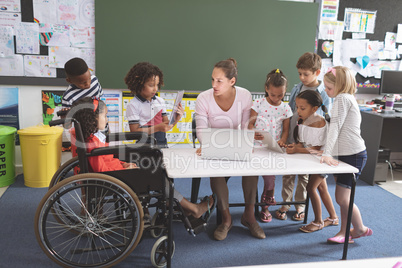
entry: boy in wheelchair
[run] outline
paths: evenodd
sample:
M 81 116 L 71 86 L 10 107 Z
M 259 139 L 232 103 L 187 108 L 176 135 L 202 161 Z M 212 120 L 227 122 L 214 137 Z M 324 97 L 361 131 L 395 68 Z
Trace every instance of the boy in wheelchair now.
M 107 124 L 107 108 L 104 102 L 95 98 L 86 97 L 75 102 L 72 107 L 73 115 L 72 117 L 80 123 L 86 148 L 88 153 L 92 151 L 93 149 L 108 146 L 105 134 L 102 132 L 105 128 Z M 128 163 L 120 160 L 110 153 L 109 155 L 101 155 L 88 157 L 88 160 L 91 171 L 96 172 L 102 172 L 140 168 L 134 163 Z M 215 207 L 215 201 L 212 195 L 204 198 L 202 202 L 198 204 L 195 204 L 189 201 L 181 195 L 175 188 L 173 197 L 179 202 L 186 216 L 191 216 L 197 219 L 206 214 L 210 215 Z M 74 130 L 72 130 L 72 143 L 73 147 L 76 147 L 75 136 Z M 165 187 L 166 196 L 168 196 L 168 187 Z

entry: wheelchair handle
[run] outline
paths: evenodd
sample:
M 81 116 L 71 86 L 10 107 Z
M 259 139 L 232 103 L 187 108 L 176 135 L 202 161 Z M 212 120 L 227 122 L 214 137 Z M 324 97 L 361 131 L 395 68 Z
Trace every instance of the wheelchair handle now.
M 49 122 L 49 126 L 53 126 L 60 125 L 65 123 L 65 119 L 60 119 L 56 120 L 53 120 Z

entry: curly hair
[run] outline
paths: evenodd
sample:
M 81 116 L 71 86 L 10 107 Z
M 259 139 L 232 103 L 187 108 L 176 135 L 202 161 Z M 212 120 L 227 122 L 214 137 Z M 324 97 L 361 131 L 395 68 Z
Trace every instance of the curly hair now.
M 159 89 L 164 85 L 163 74 L 161 70 L 156 66 L 148 62 L 141 62 L 134 65 L 129 71 L 126 75 L 124 79 L 125 83 L 130 91 L 135 95 L 140 94 L 143 88 L 145 83 L 150 79 L 156 76 L 160 77 L 159 78 L 159 86 L 158 84 Z
M 91 136 L 98 131 L 98 118 L 99 114 L 103 112 L 106 106 L 104 102 L 98 99 L 98 106 L 94 112 L 95 104 L 94 106 L 94 100 L 90 97 L 85 97 L 74 102 L 70 111 L 73 112 L 73 118 L 79 122 L 84 136 L 84 141 L 88 141 Z
M 76 57 L 77 58 L 73 58 L 66 62 L 64 66 L 65 72 L 68 77 L 74 77 L 79 76 L 87 72 L 88 70 L 88 66 L 84 60 L 80 58 Z

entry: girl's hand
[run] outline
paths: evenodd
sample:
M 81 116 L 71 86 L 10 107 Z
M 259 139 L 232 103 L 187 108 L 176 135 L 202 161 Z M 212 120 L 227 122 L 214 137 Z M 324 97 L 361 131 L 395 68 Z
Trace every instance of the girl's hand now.
M 294 143 L 287 145 L 286 149 L 286 153 L 291 154 L 297 153 L 296 152 L 296 144 Z
M 339 163 L 339 161 L 335 160 L 333 157 L 329 156 L 322 156 L 320 162 L 321 163 L 325 163 L 329 165 L 330 166 L 337 166 Z
M 123 167 L 126 169 L 133 169 L 140 168 L 134 163 L 123 163 Z
M 323 152 L 323 150 L 317 150 L 310 147 L 306 149 L 311 153 L 309 154 L 311 154 L 319 156 L 321 156 Z
M 281 147 L 286 147 L 286 140 L 281 139 L 278 141 L 278 145 Z
M 172 129 L 174 125 L 170 125 L 166 123 L 161 123 L 155 126 L 155 128 L 156 131 L 154 132 L 166 132 Z
M 196 150 L 196 154 L 199 156 L 201 156 L 201 148 L 197 148 Z
M 254 139 L 257 140 L 263 140 L 264 136 L 260 133 L 259 132 L 255 132 L 255 134 Z

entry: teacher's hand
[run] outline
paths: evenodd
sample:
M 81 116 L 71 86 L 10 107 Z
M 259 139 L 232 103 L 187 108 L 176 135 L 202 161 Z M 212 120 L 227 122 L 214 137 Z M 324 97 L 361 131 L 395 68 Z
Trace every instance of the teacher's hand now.
M 337 166 L 339 163 L 339 161 L 335 160 L 333 157 L 329 156 L 322 156 L 320 162 L 321 163 L 325 163 L 331 166 Z
M 201 148 L 197 148 L 196 150 L 196 154 L 199 156 L 201 156 Z

